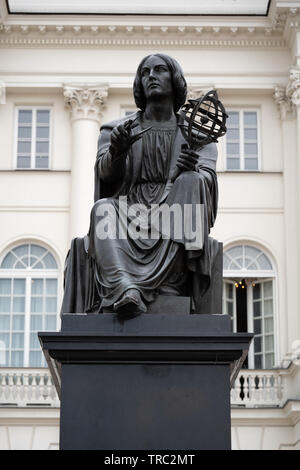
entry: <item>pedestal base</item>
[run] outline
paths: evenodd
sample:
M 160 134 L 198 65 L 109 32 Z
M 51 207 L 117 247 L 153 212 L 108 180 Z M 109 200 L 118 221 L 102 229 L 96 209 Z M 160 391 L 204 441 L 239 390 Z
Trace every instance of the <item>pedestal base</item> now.
M 39 337 L 53 377 L 61 397 L 60 449 L 150 450 L 230 449 L 230 383 L 235 377 L 246 355 L 252 334 L 230 334 L 230 318 L 222 315 L 141 315 L 130 320 L 122 321 L 114 314 L 108 315 L 65 315 L 62 320 L 62 331 L 58 333 L 40 333 Z

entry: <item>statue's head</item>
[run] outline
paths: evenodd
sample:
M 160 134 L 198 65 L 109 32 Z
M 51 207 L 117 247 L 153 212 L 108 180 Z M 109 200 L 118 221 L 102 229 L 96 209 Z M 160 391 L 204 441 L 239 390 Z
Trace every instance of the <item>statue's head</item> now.
M 143 88 L 142 81 L 142 69 L 146 61 L 152 56 L 157 57 L 164 61 L 168 68 L 171 74 L 173 93 L 173 101 L 174 111 L 177 112 L 181 106 L 185 103 L 186 99 L 187 91 L 187 85 L 181 68 L 177 61 L 169 56 L 164 54 L 157 53 L 146 56 L 140 63 L 137 70 L 133 86 L 133 91 L 135 102 L 138 108 L 144 111 L 146 106 L 146 102 L 147 102 Z

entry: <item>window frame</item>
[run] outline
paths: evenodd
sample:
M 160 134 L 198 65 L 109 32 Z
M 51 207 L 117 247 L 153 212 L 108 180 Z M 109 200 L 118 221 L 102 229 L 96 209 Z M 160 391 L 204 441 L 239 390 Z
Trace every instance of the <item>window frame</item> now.
M 272 316 L 266 314 L 264 310 L 265 308 L 264 304 L 265 300 L 270 300 L 270 298 L 266 298 L 264 290 L 265 290 L 265 287 L 262 288 L 262 293 L 260 299 L 254 299 L 253 292 L 253 285 L 250 285 L 248 289 L 248 304 L 247 308 L 248 314 L 248 324 L 251 324 L 249 329 L 254 335 L 254 322 L 257 318 L 261 320 L 261 333 L 254 336 L 261 338 L 261 352 L 254 352 L 254 337 L 251 346 L 251 352 L 249 364 L 249 368 L 255 368 L 255 356 L 261 355 L 262 362 L 262 369 L 268 369 L 265 367 L 266 359 L 266 354 L 274 354 L 274 364 L 276 364 L 277 353 L 276 350 L 276 345 L 277 341 L 275 327 L 276 329 L 275 314 L 276 309 L 275 306 L 275 285 L 276 285 L 274 276 L 268 278 L 258 278 L 255 283 L 264 286 L 266 282 L 271 282 L 272 286 L 272 302 L 273 312 Z M 273 333 L 266 333 L 265 328 L 265 320 L 269 319 L 272 318 L 273 328 Z M 273 335 L 273 351 L 266 350 L 266 337 Z M 254 302 L 261 302 L 261 313 L 256 318 L 254 315 Z
M 52 160 L 51 156 L 52 154 L 52 142 L 53 120 L 53 107 L 50 105 L 15 105 L 15 111 L 14 138 L 14 160 L 13 164 L 14 170 L 21 171 L 47 171 L 51 170 Z M 32 129 L 31 144 L 30 167 L 28 168 L 18 167 L 18 140 L 19 118 L 19 110 L 30 110 L 33 112 L 32 117 Z M 48 160 L 48 164 L 47 168 L 38 168 L 35 166 L 36 162 L 36 121 L 37 111 L 49 111 L 49 143 Z
M 261 334 L 254 335 L 257 337 L 261 337 L 262 341 L 262 350 L 260 354 L 262 358 L 262 369 L 265 369 L 265 365 L 266 359 L 265 354 L 272 353 L 274 354 L 274 368 L 277 364 L 279 355 L 278 344 L 277 307 L 277 284 L 275 275 L 271 274 L 272 275 L 261 277 L 253 277 L 252 281 L 250 276 L 246 276 L 247 280 L 251 282 L 246 286 L 247 292 L 247 318 L 248 332 L 254 334 L 254 310 L 253 287 L 252 282 L 256 284 L 263 284 L 267 282 L 272 282 L 272 297 L 273 313 L 271 317 L 273 321 L 273 330 L 272 334 L 273 338 L 273 351 L 266 351 L 265 344 L 265 337 L 272 335 L 265 333 L 264 320 L 270 318 L 270 316 L 263 313 L 260 316 L 262 328 Z M 227 313 L 225 293 L 226 289 L 225 284 L 232 283 L 235 290 L 234 284 L 240 280 L 246 278 L 242 275 L 234 276 L 228 274 L 227 276 L 223 275 L 223 296 L 222 300 L 223 310 L 223 314 L 228 314 L 231 319 L 234 333 L 237 333 L 236 323 L 237 325 L 236 294 L 233 295 L 233 315 L 231 316 Z M 255 355 L 259 355 L 259 353 L 254 351 L 254 336 L 250 345 L 248 353 L 248 369 L 255 369 Z M 264 300 L 262 296 L 262 305 Z
M 235 332 L 237 328 L 237 321 L 236 302 L 235 281 L 229 278 L 223 278 L 223 283 L 222 304 L 222 309 L 223 313 L 229 315 L 231 319 L 232 331 Z M 231 298 L 227 296 L 226 287 L 226 286 L 231 285 L 233 290 L 232 292 L 233 294 L 232 298 Z M 228 300 L 232 305 L 232 316 L 228 311 L 227 304 Z
M 223 312 L 225 312 L 224 305 L 225 301 L 224 296 L 225 288 L 224 286 L 225 282 L 236 282 L 242 279 L 247 279 L 250 283 L 247 287 L 247 318 L 248 332 L 254 334 L 253 288 L 252 283 L 262 283 L 272 281 L 273 317 L 274 360 L 274 367 L 277 368 L 280 355 L 280 334 L 278 313 L 279 299 L 279 289 L 277 271 L 273 257 L 262 247 L 250 241 L 241 241 L 229 245 L 224 248 L 224 253 L 232 248 L 240 246 L 247 246 L 255 248 L 261 251 L 268 259 L 271 264 L 272 269 L 261 270 L 263 269 L 251 270 L 244 269 L 237 270 L 223 269 L 223 296 L 222 300 Z M 248 355 L 248 369 L 254 369 L 254 338 L 250 345 Z M 236 304 L 233 308 L 235 316 L 237 315 L 236 308 Z M 233 324 L 234 326 L 237 321 L 235 317 Z M 263 357 L 263 366 L 265 363 L 265 357 Z
M 25 279 L 25 300 L 24 323 L 24 345 L 23 349 L 24 353 L 23 362 L 23 366 L 17 366 L 21 368 L 28 367 L 36 367 L 29 365 L 30 347 L 30 336 L 32 332 L 30 327 L 31 315 L 31 281 L 34 279 L 57 279 L 57 291 L 56 298 L 57 302 L 56 323 L 56 329 L 60 329 L 60 316 L 59 307 L 61 303 L 61 297 L 62 295 L 60 287 L 61 283 L 61 271 L 59 267 L 60 265 L 58 258 L 53 251 L 53 250 L 39 241 L 35 240 L 24 240 L 12 245 L 1 253 L 0 260 L 0 266 L 8 253 L 9 253 L 15 248 L 22 245 L 32 244 L 37 245 L 46 250 L 53 256 L 57 264 L 57 268 L 50 269 L 33 269 L 29 267 L 22 269 L 18 269 L 4 268 L 0 269 L 0 279 Z M 42 364 L 39 368 L 46 368 L 47 364 L 43 355 Z M 11 335 L 14 330 L 10 329 L 9 334 Z M 42 315 L 47 315 L 44 311 Z M 7 366 L 11 368 L 16 366 Z
M 223 141 L 223 150 L 225 158 L 225 172 L 248 172 L 253 173 L 262 171 L 261 159 L 261 112 L 260 108 L 256 107 L 238 107 L 226 107 L 227 112 L 239 112 L 239 133 L 240 153 L 239 157 L 240 165 L 240 169 L 228 169 L 227 164 L 227 158 L 228 160 L 227 151 L 227 134 L 225 134 Z M 245 142 L 244 135 L 244 112 L 256 112 L 257 116 L 257 169 L 245 169 L 245 159 L 244 146 Z

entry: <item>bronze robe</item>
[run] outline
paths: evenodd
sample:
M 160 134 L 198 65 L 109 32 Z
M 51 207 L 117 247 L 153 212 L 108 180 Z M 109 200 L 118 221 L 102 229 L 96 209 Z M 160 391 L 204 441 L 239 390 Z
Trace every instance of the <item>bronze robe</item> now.
M 65 294 L 61 313 L 76 312 L 99 312 L 102 307 L 110 306 L 129 288 L 138 288 L 147 302 L 153 301 L 160 285 L 176 285 L 183 295 L 189 295 L 193 298 L 194 308 L 197 312 L 197 303 L 209 288 L 212 265 L 218 249 L 218 242 L 209 236 L 209 232 L 215 221 L 217 210 L 218 191 L 216 173 L 217 150 L 215 144 L 210 144 L 199 151 L 199 163 L 195 172 L 183 172 L 174 183 L 170 183 L 170 178 L 185 140 L 178 125 L 173 129 L 151 130 L 132 146 L 126 158 L 117 165 L 113 165 L 108 151 L 110 143 L 110 133 L 114 127 L 128 119 L 138 119 L 139 125 L 133 129 L 133 135 L 141 130 L 142 113 L 138 112 L 122 120 L 109 123 L 102 126 L 98 143 L 98 149 L 95 167 L 95 205 L 91 213 L 91 222 L 88 236 L 84 239 L 74 239 L 67 260 L 65 274 Z M 170 205 L 175 204 L 203 204 L 204 210 L 203 219 L 204 237 L 202 250 L 184 250 L 184 240 L 163 239 L 155 240 L 97 240 L 95 233 L 96 222 L 95 209 L 103 201 L 112 203 L 118 215 L 118 198 L 127 195 L 129 204 L 139 203 L 148 204 L 165 202 Z M 184 286 L 179 278 L 190 281 Z

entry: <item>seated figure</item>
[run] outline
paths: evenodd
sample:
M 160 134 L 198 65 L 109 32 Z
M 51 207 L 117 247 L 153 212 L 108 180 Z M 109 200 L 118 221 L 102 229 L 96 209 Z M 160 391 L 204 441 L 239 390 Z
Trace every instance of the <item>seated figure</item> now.
M 61 313 L 100 313 L 108 309 L 122 316 L 144 313 L 158 295 L 189 296 L 192 300 L 192 310 L 199 314 L 198 307 L 210 285 L 213 267 L 219 248 L 219 243 L 208 235 L 215 221 L 217 210 L 218 190 L 216 172 L 217 149 L 214 142 L 197 151 L 189 148 L 181 132 L 179 110 L 186 100 L 187 88 L 181 67 L 175 60 L 163 54 L 154 54 L 144 58 L 138 67 L 133 88 L 135 102 L 139 111 L 122 119 L 101 126 L 95 168 L 95 202 L 91 212 L 90 227 L 87 237 L 74 239 L 67 257 L 65 271 L 65 290 Z M 169 211 L 169 230 L 167 237 L 159 223 L 154 232 L 150 215 L 157 213 L 163 218 L 165 208 L 177 209 L 177 215 Z M 173 219 L 179 214 L 183 215 L 186 208 L 191 208 L 190 216 L 179 222 Z M 189 237 L 196 222 L 199 236 L 193 241 Z M 140 217 L 144 207 L 143 225 L 135 219 L 140 208 Z M 197 208 L 201 208 L 201 220 L 196 217 Z M 192 225 L 186 230 L 187 223 Z

